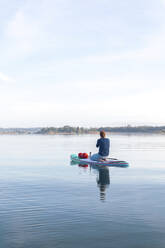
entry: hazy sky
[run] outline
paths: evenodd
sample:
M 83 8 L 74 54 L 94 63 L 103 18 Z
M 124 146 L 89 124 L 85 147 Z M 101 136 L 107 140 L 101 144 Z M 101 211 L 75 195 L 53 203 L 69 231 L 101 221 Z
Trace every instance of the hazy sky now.
M 165 104 L 165 0 L 79 0 L 0 0 L 0 127 L 59 126 L 65 125 L 94 126 L 138 124 L 165 124 L 164 108 Z

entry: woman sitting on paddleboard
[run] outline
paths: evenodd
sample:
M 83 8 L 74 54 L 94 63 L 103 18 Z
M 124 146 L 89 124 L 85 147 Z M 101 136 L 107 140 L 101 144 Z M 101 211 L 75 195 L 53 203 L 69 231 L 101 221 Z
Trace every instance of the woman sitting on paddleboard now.
M 106 159 L 108 156 L 109 155 L 110 141 L 108 138 L 105 138 L 106 135 L 104 131 L 100 131 L 100 136 L 101 138 L 97 140 L 97 142 L 96 147 L 99 148 L 99 152 L 95 154 L 94 153 L 91 157 L 91 160 L 98 161 L 106 160 Z

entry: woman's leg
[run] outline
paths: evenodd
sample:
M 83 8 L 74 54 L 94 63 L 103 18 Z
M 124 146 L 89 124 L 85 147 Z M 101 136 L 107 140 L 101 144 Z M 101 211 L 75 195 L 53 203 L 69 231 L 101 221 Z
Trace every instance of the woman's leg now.
M 100 159 L 100 155 L 97 153 L 95 154 L 93 154 L 90 159 L 94 161 L 98 161 Z

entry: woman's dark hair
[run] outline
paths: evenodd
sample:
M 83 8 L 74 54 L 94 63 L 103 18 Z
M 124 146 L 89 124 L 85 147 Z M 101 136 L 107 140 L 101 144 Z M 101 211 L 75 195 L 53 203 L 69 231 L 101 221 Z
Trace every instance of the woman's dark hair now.
M 103 138 L 105 138 L 105 134 L 106 136 L 105 131 L 101 130 L 103 131 L 100 131 L 100 136 Z

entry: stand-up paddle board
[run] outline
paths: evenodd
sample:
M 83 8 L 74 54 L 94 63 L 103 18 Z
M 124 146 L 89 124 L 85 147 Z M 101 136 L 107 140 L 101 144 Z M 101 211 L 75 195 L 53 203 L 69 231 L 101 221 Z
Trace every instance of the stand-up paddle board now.
M 76 163 L 79 164 L 86 164 L 95 165 L 108 166 L 123 167 L 128 167 L 129 165 L 126 161 L 122 161 L 114 158 L 108 158 L 104 161 L 94 161 L 89 158 L 79 158 L 78 155 L 74 154 L 72 154 L 71 157 L 71 161 Z

